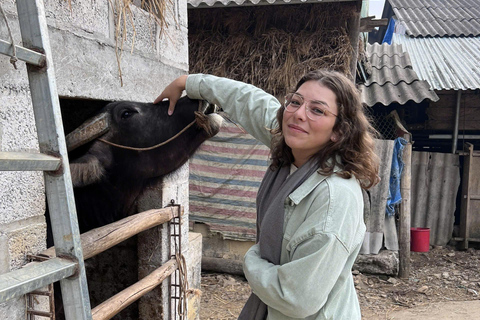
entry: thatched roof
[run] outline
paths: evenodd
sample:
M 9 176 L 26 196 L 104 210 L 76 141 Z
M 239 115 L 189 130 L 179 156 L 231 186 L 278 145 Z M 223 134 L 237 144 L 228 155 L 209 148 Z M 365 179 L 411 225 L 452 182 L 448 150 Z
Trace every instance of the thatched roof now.
M 328 3 L 322 4 L 285 5 L 254 7 L 205 9 L 189 10 L 189 45 L 190 73 L 208 73 L 243 81 L 256 85 L 277 96 L 282 96 L 295 85 L 296 81 L 306 72 L 314 69 L 325 68 L 341 71 L 350 76 L 350 62 L 353 52 L 347 32 L 347 23 L 355 9 L 354 5 L 347 3 Z

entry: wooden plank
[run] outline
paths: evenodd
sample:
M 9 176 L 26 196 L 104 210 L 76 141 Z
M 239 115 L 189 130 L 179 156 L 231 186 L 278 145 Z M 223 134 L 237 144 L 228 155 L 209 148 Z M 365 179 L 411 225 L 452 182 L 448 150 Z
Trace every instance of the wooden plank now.
M 39 153 L 15 152 L 0 152 L 0 171 L 53 171 L 58 170 L 61 164 L 61 159 L 51 156 Z
M 387 18 L 379 19 L 375 19 L 375 16 L 369 16 L 360 19 L 360 27 L 359 32 L 369 32 L 373 31 L 374 28 L 388 25 L 388 20 Z
M 470 242 L 480 242 L 480 238 L 468 238 L 467 240 Z M 466 240 L 465 239 L 461 237 L 456 237 L 452 238 L 452 240 L 461 242 L 462 241 Z
M 480 238 L 480 173 L 480 157 L 473 157 L 473 146 L 472 149 L 472 153 L 470 157 L 470 167 L 469 174 L 470 172 L 469 185 L 469 198 L 468 217 L 469 233 L 469 237 L 474 238 Z

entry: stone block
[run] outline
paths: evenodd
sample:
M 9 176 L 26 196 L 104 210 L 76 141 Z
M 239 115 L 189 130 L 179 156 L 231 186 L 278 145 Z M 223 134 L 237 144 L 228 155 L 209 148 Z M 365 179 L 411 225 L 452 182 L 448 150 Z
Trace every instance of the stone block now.
M 124 15 L 121 24 L 126 33 L 121 32 L 116 30 L 122 30 L 122 28 L 119 29 L 117 25 L 114 25 L 114 32 L 113 36 L 117 39 L 117 43 L 122 44 L 124 51 L 134 51 L 141 52 L 142 55 L 149 54 L 155 55 L 156 49 L 157 28 L 159 28 L 156 23 L 154 17 L 144 10 L 134 5 L 130 5 L 130 11 Z M 114 21 L 118 22 L 118 11 L 115 9 Z
M 368 274 L 379 274 L 395 276 L 399 273 L 399 259 L 397 251 L 382 250 L 376 255 L 359 254 L 354 264 L 353 269 Z
M 188 307 L 188 319 L 196 320 L 200 319 L 199 315 L 201 291 L 201 270 L 202 248 L 202 235 L 199 233 L 189 232 L 188 235 L 189 243 L 188 250 L 184 254 L 187 266 L 187 277 L 189 286 L 189 290 L 187 295 Z
M 0 229 L 0 274 L 6 273 L 10 271 L 10 257 L 8 249 L 8 238 L 6 233 L 4 233 L 4 228 Z
M 7 246 L 7 250 L 9 258 L 9 270 L 7 271 L 18 269 L 26 263 L 26 258 L 28 254 L 37 254 L 46 248 L 45 237 L 46 239 L 46 226 L 45 222 L 34 218 L 34 219 L 17 222 L 10 225 L 9 228 L 6 228 L 4 236 L 8 239 Z
M 120 82 L 119 71 L 114 45 L 109 43 L 76 36 L 70 32 L 50 28 L 49 32 L 56 77 L 58 94 L 63 97 L 93 99 L 110 101 L 127 100 L 143 102 L 152 102 L 171 81 L 182 74 L 186 74 L 187 68 L 181 69 L 162 63 L 156 56 L 131 53 L 127 50 L 123 51 L 120 62 L 123 83 Z
M 108 38 L 110 34 L 109 31 L 109 12 L 110 10 L 109 1 L 100 0 L 82 1 L 70 1 L 44 0 L 45 12 L 47 20 L 47 24 L 52 27 L 69 31 L 86 36 L 91 37 Z

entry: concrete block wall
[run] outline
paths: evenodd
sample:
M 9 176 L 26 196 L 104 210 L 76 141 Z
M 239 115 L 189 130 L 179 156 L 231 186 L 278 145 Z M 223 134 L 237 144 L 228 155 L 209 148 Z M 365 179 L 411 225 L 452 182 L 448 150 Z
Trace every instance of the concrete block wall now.
M 167 84 L 180 75 L 188 72 L 187 0 L 174 0 L 167 19 L 168 28 L 162 34 L 150 16 L 140 8 L 131 5 L 131 12 L 135 27 L 135 41 L 131 40 L 134 32 L 128 24 L 120 62 L 123 84 L 121 86 L 115 44 L 115 21 L 119 12 L 109 6 L 110 1 L 98 0 L 44 0 L 45 12 L 49 29 L 58 93 L 63 98 L 110 100 L 130 100 L 148 102 L 153 101 Z M 46 225 L 44 216 L 45 204 L 43 177 L 40 172 L 0 172 L 0 273 L 5 273 L 25 265 L 27 254 L 35 254 L 45 249 Z M 17 71 L 9 62 L 9 57 L 0 55 L 0 151 L 39 151 L 26 71 L 25 63 L 17 62 Z M 164 205 L 172 199 L 184 205 L 188 202 L 188 166 L 184 166 L 156 188 L 155 192 L 142 201 L 145 209 L 159 204 Z M 0 305 L 0 319 L 24 319 L 25 303 L 22 297 Z M 16 44 L 22 44 L 16 10 L 15 0 L 2 0 L 2 6 L 6 14 Z M 186 205 L 182 224 L 184 233 L 182 247 L 188 253 L 188 205 Z M 0 18 L 0 38 L 9 41 L 9 35 L 4 21 Z M 186 261 L 196 261 L 196 252 Z

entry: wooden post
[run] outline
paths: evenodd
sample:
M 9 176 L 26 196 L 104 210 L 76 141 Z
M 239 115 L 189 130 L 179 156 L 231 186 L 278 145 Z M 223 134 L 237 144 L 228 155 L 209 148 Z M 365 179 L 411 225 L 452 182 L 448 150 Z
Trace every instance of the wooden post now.
M 355 84 L 357 65 L 357 61 L 359 49 L 358 47 L 359 45 L 360 21 L 362 2 L 362 0 L 357 0 L 355 5 L 355 9 L 352 16 L 348 21 L 348 34 L 352 49 L 350 64 L 351 79 Z
M 473 164 L 473 151 L 474 147 L 473 144 L 467 142 L 464 147 L 467 152 L 464 157 L 462 185 L 461 205 L 460 222 L 460 236 L 462 239 L 460 246 L 460 248 L 464 250 L 468 249 L 469 244 L 470 232 L 470 225 L 469 210 L 471 203 L 471 185 L 471 168 Z
M 399 278 L 408 278 L 410 273 L 410 245 L 411 207 L 411 169 L 412 147 L 411 141 L 405 145 L 403 152 L 403 159 L 404 165 L 401 178 L 401 188 L 402 200 L 400 208 L 399 235 Z

